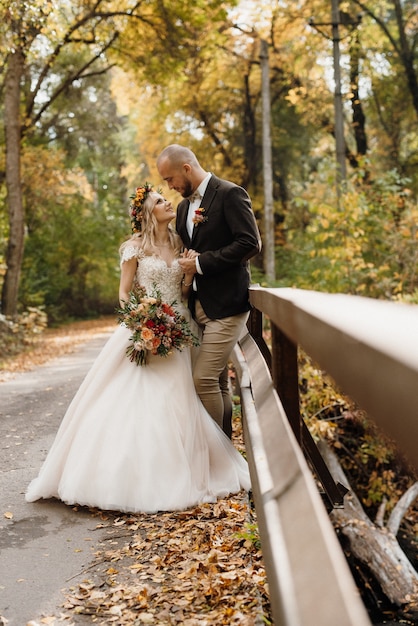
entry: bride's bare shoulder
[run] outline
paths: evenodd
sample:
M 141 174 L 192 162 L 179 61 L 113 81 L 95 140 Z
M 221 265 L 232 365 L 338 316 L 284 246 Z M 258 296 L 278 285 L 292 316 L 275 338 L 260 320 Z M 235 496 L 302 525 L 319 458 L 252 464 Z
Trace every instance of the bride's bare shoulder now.
M 121 244 L 120 248 L 120 252 L 124 251 L 127 248 L 134 248 L 141 249 L 143 244 L 142 243 L 142 237 L 137 235 L 133 235 L 128 239 Z

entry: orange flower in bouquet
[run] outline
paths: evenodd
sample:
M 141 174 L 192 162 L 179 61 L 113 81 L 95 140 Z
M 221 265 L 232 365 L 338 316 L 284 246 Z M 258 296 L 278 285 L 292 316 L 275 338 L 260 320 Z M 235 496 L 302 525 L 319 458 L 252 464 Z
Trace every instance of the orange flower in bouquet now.
M 187 346 L 199 346 L 199 339 L 192 332 L 189 324 L 185 317 L 175 309 L 176 300 L 170 304 L 163 302 L 159 291 L 155 285 L 153 294 L 148 295 L 144 289 L 140 287 L 129 294 L 129 299 L 122 308 L 118 308 L 118 322 L 131 330 L 130 344 L 126 351 L 128 358 L 138 365 L 145 365 L 149 353 L 160 356 L 165 357 L 172 353 L 173 349 L 182 350 Z

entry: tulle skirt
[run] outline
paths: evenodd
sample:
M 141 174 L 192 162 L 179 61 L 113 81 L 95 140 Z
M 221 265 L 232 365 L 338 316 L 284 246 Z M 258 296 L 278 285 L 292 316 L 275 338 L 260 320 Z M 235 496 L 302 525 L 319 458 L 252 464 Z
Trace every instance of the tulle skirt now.
M 191 370 L 190 350 L 175 351 L 167 357 L 150 356 L 147 366 L 138 366 L 130 362 L 125 353 L 131 331 L 120 325 L 107 342 L 78 390 L 63 419 L 52 446 L 38 476 L 30 483 L 26 495 L 27 501 L 56 497 L 68 504 L 76 504 L 126 512 L 152 512 L 184 509 L 202 502 L 208 502 L 251 487 L 246 461 L 206 411 L 195 392 Z

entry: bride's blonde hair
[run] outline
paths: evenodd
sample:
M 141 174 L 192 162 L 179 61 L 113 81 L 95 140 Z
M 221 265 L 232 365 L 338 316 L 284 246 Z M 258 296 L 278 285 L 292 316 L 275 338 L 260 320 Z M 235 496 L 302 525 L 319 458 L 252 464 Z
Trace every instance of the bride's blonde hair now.
M 132 237 L 121 246 L 120 251 L 133 239 L 138 240 L 139 246 L 145 253 L 152 254 L 156 246 L 155 236 L 157 225 L 157 221 L 153 212 L 156 202 L 152 195 L 154 193 L 160 194 L 160 190 L 154 190 L 150 183 L 145 183 L 145 185 L 137 188 L 135 196 L 132 196 L 132 202 L 130 206 L 130 214 L 133 232 Z M 177 255 L 180 253 L 182 246 L 181 240 L 172 225 L 168 223 L 168 234 L 170 244 Z

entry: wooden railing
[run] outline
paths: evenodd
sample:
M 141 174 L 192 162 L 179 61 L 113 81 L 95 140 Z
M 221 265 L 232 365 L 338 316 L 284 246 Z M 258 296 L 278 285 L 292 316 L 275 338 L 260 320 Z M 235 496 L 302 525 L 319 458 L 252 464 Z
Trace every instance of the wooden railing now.
M 252 286 L 249 299 L 254 307 L 249 324 L 250 332 L 241 339 L 233 355 L 240 390 L 247 455 L 250 467 L 258 523 L 269 586 L 270 598 L 275 626 L 369 626 L 370 622 L 355 585 L 331 523 L 318 486 L 318 480 L 322 483 L 328 506 L 342 506 L 346 487 L 334 482 L 319 454 L 300 416 L 298 387 L 297 350 L 299 346 L 334 379 L 340 388 L 371 415 L 380 427 L 396 440 L 414 465 L 418 465 L 418 307 L 337 294 L 329 294 L 293 289 L 266 289 Z M 269 318 L 272 332 L 270 352 L 262 337 L 263 315 Z

